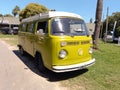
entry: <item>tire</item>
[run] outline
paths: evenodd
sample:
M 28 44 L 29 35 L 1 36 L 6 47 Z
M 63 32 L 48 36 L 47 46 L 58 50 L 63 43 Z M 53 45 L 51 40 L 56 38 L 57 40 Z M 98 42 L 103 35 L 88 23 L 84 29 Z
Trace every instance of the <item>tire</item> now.
M 13 34 L 13 30 L 9 30 L 9 32 L 8 33 L 12 35 Z
M 22 56 L 26 55 L 25 54 L 25 53 L 24 49 L 20 46 L 19 47 L 19 51 Z
M 44 72 L 46 69 L 43 63 L 42 59 L 41 54 L 37 53 L 35 56 L 35 58 L 36 64 L 40 72 Z

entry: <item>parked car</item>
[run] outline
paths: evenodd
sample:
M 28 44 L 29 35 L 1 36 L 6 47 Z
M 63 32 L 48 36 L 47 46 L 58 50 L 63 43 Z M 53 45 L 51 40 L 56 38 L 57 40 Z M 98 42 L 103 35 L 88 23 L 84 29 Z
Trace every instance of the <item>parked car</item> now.
M 13 27 L 13 28 L 9 30 L 9 34 L 18 34 L 18 27 Z
M 107 32 L 107 37 L 105 33 L 104 36 L 103 40 L 106 41 L 113 41 L 113 33 L 114 32 L 111 31 Z
M 4 34 L 18 34 L 18 27 L 14 27 L 10 29 L 8 28 L 10 27 L 5 27 L 1 28 L 0 32 Z
M 7 27 L 3 27 L 5 28 L 1 28 L 1 33 L 6 34 L 8 34 L 9 30 L 9 28 Z

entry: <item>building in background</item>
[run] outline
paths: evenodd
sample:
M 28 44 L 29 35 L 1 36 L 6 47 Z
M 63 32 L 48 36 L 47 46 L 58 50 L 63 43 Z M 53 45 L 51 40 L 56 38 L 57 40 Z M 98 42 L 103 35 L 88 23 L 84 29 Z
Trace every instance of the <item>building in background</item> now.
M 93 35 L 94 34 L 95 24 L 93 23 L 86 23 L 86 25 L 89 31 L 90 35 Z
M 13 17 L 0 17 L 0 31 L 5 34 L 17 34 L 18 32 L 18 28 L 20 23 L 19 18 Z

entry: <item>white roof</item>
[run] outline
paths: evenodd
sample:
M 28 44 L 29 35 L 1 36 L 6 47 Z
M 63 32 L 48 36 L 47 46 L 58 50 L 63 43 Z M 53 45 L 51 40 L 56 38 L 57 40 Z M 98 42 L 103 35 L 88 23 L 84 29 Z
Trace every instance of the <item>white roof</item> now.
M 56 17 L 64 16 L 69 17 L 73 17 L 82 19 L 82 17 L 80 15 L 72 13 L 67 12 L 53 11 L 49 11 L 49 12 L 37 14 L 38 15 L 32 16 L 30 17 L 22 20 L 22 22 L 28 22 L 37 20 L 42 19 Z
M 11 17 L 0 17 L 0 24 L 8 24 L 19 25 L 20 23 L 19 18 Z

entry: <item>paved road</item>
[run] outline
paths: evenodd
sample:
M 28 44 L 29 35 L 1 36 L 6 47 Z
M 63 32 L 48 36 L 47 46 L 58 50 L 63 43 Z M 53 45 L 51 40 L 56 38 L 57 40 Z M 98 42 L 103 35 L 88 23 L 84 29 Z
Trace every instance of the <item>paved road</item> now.
M 2 41 L 0 41 L 0 90 L 64 90 L 65 88 L 60 87 L 58 83 L 59 82 L 53 82 L 49 80 L 48 81 L 46 77 L 48 77 L 47 75 L 39 72 L 36 68 L 36 67 L 33 62 L 33 58 L 31 57 L 27 58 L 29 57 L 21 57 L 19 54 L 18 50 L 15 50 L 13 51 L 9 49 L 7 44 L 6 44 Z M 51 78 L 52 80 L 52 75 L 54 74 L 50 72 L 51 75 L 50 74 L 49 79 Z

